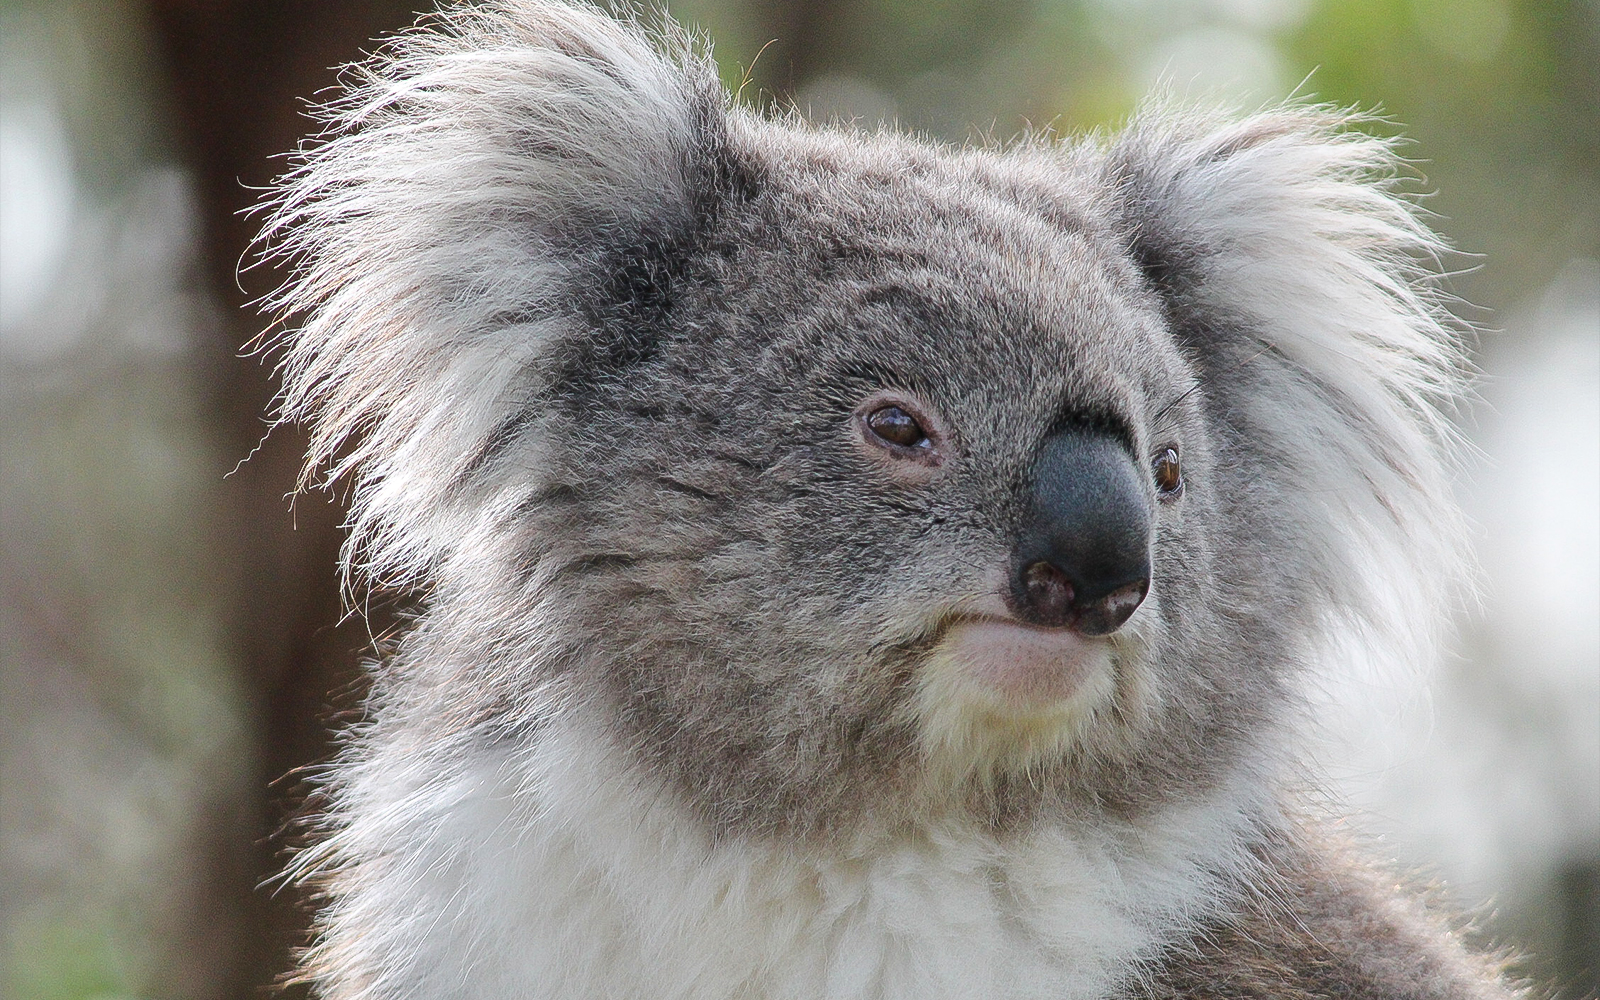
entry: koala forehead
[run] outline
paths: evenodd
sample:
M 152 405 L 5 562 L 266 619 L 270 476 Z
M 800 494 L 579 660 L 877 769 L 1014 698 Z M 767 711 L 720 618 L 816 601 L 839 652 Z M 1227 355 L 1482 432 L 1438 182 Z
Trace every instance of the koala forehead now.
M 1177 395 L 1187 380 L 1186 366 L 1162 320 L 1155 297 L 1096 203 L 1094 187 L 1056 162 L 1036 168 L 1025 156 L 931 148 L 894 136 L 860 136 L 751 124 L 756 133 L 733 145 L 751 182 L 739 196 L 722 199 L 671 289 L 665 353 L 679 355 L 674 382 L 705 380 L 721 391 L 756 392 L 767 406 L 786 412 L 854 401 L 848 395 L 883 384 L 924 393 L 969 444 L 1032 444 L 1055 422 L 1075 415 L 1117 423 L 1135 444 L 1151 411 Z

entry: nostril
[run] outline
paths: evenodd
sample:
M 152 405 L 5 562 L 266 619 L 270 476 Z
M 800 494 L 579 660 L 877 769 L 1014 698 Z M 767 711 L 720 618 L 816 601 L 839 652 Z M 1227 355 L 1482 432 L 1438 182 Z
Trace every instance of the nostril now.
M 1075 596 L 1074 588 L 1061 571 L 1048 561 L 1041 560 L 1032 563 L 1025 568 L 1022 575 L 1023 595 L 1031 617 L 1040 624 L 1051 625 L 1065 624 L 1070 617 Z
M 1075 630 L 1086 636 L 1102 636 L 1118 631 L 1148 595 L 1149 579 L 1143 579 L 1117 589 L 1101 598 L 1078 609 L 1073 625 Z
M 1129 619 L 1148 595 L 1149 577 L 1142 577 L 1089 600 L 1079 600 L 1081 592 L 1058 566 L 1047 560 L 1036 560 L 1024 566 L 1019 574 L 1014 608 L 1029 623 L 1047 627 L 1068 627 L 1085 636 L 1095 637 L 1113 634 Z

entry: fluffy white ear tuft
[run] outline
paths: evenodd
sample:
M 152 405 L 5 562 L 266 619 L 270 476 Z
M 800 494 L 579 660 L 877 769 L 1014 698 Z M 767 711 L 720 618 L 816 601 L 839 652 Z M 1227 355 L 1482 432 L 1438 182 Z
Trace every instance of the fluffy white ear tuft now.
M 670 28 L 656 40 L 585 5 L 527 0 L 446 8 L 426 30 L 398 35 L 366 63 L 349 68 L 343 95 L 322 109 L 326 132 L 305 150 L 266 204 L 268 253 L 293 264 L 293 277 L 266 305 L 295 327 L 286 336 L 279 420 L 308 423 L 312 435 L 305 478 L 351 476 L 355 486 L 346 567 L 396 583 L 421 577 L 454 537 L 472 529 L 460 519 L 494 516 L 493 503 L 450 503 L 449 495 L 470 462 L 537 389 L 536 362 L 557 339 L 584 335 L 574 297 L 628 248 L 665 240 L 693 225 L 712 175 L 727 102 L 711 63 Z
M 1445 245 L 1420 221 L 1418 209 L 1394 191 L 1403 164 L 1391 142 L 1359 130 L 1372 123 L 1331 108 L 1290 105 L 1240 120 L 1158 108 L 1142 113 L 1108 153 L 1109 179 L 1120 193 L 1131 249 L 1167 303 L 1170 321 L 1199 363 L 1213 416 L 1280 458 L 1286 491 L 1277 501 L 1297 504 L 1300 523 L 1325 525 L 1319 576 L 1334 610 L 1399 642 L 1401 658 L 1430 644 L 1446 603 L 1457 595 L 1462 575 L 1459 516 L 1451 492 L 1449 456 L 1462 453 L 1447 412 L 1468 379 L 1458 322 L 1447 312 L 1437 279 Z

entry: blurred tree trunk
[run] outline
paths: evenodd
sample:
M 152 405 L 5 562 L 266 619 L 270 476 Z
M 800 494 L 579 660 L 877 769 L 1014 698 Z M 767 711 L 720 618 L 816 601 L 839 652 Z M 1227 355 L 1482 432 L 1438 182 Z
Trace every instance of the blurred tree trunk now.
M 755 60 L 752 73 L 764 92 L 781 104 L 788 99 L 808 80 L 837 67 L 842 31 L 849 29 L 850 16 L 860 5 L 847 0 L 780 0 L 752 5 L 758 11 L 762 29 L 758 36 L 772 40 Z
M 303 769 L 330 757 L 330 710 L 352 707 L 359 697 L 359 663 L 372 644 L 365 622 L 344 622 L 335 566 L 340 506 L 315 493 L 288 503 L 303 452 L 303 437 L 283 428 L 261 442 L 273 396 L 272 359 L 240 354 L 266 323 L 249 302 L 275 287 L 282 277 L 266 267 L 245 271 L 257 222 L 240 214 L 260 198 L 260 189 L 286 166 L 281 158 L 311 127 L 305 102 L 335 82 L 336 67 L 358 57 L 373 37 L 412 22 L 413 6 L 398 0 L 352 0 L 333 4 L 308 0 L 150 0 L 148 10 L 168 71 L 175 131 L 194 179 L 202 218 L 201 251 L 210 287 L 223 312 L 214 343 L 198 345 L 217 439 L 231 458 L 251 457 L 225 482 L 223 522 L 234 570 L 232 629 L 236 658 L 257 724 L 253 792 L 237 813 L 215 817 L 205 850 L 219 919 L 234 924 L 238 943 L 228 996 L 252 996 L 291 967 L 290 949 L 305 942 L 309 910 L 300 890 L 257 888 L 279 870 L 291 840 L 282 829 L 301 799 Z

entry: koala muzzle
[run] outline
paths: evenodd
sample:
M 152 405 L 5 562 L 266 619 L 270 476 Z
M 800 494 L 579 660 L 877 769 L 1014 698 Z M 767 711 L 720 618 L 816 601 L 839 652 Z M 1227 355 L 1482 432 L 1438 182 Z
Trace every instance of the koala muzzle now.
M 1009 601 L 1015 614 L 1033 625 L 1069 628 L 1088 637 L 1115 633 L 1134 612 L 1148 592 L 1151 574 L 1150 551 L 1151 521 L 1150 502 L 1139 467 L 1120 440 L 1104 432 L 1073 428 L 1050 436 L 1039 448 L 1032 471 L 1027 513 L 1015 547 Z

